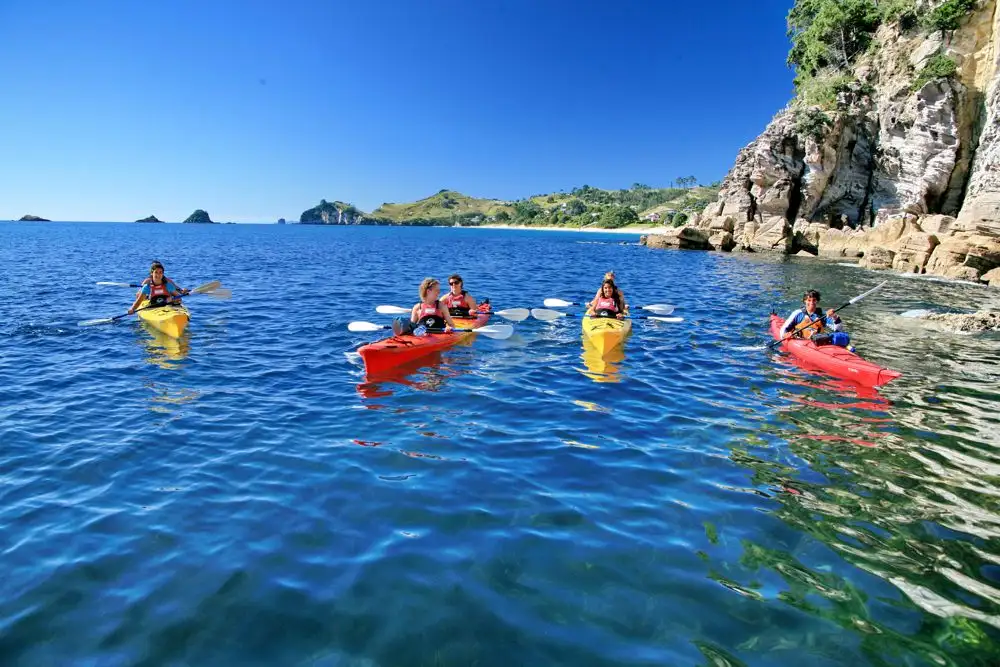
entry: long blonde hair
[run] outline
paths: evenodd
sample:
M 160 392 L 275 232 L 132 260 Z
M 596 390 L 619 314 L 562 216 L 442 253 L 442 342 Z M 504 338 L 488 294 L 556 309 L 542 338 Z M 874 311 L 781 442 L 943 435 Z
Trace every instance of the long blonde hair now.
M 439 285 L 439 281 L 437 279 L 430 277 L 426 277 L 421 283 L 419 289 L 419 296 L 421 301 L 424 301 L 427 293 L 434 285 Z

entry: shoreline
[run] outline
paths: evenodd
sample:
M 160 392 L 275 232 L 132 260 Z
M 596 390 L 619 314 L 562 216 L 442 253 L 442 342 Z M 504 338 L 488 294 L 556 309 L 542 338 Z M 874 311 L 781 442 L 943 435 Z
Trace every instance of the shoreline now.
M 606 228 L 593 228 L 550 226 L 530 226 L 500 225 L 492 224 L 490 225 L 481 225 L 465 227 L 461 227 L 458 229 L 495 229 L 539 231 L 577 232 L 590 233 L 623 234 L 645 235 L 644 234 L 654 233 L 664 227 L 647 227 L 635 228 L 637 227 L 608 229 Z

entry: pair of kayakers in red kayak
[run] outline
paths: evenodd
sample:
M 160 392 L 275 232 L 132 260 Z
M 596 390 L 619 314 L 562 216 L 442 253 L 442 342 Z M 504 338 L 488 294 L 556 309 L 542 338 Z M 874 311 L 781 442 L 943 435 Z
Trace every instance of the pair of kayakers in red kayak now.
M 449 293 L 440 298 L 440 282 L 434 278 L 425 278 L 421 283 L 419 289 L 420 302 L 414 305 L 411 311 L 409 320 L 397 319 L 393 322 L 394 335 L 419 334 L 429 331 L 441 331 L 448 332 L 457 327 L 451 317 L 469 318 L 477 309 L 477 301 L 463 287 L 463 280 L 459 274 L 452 274 L 449 278 Z
M 809 290 L 803 294 L 803 307 L 792 312 L 785 321 L 781 328 L 781 333 L 784 337 L 790 334 L 796 338 L 804 338 L 812 340 L 816 345 L 833 344 L 853 349 L 850 345 L 849 337 L 845 331 L 842 319 L 837 315 L 834 309 L 828 309 L 825 314 L 819 308 L 821 296 L 817 290 Z M 829 329 L 832 333 L 824 333 L 824 328 Z

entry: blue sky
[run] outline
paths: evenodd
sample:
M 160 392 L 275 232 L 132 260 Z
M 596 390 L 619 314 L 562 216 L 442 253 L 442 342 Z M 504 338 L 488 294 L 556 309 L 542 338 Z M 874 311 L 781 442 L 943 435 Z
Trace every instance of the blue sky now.
M 412 201 L 448 187 L 473 196 L 512 199 L 586 184 L 606 188 L 629 187 L 634 181 L 663 187 L 676 177 L 692 175 L 707 183 L 724 177 L 740 148 L 752 140 L 791 96 L 793 73 L 786 66 L 785 16 L 793 0 L 686 2 L 662 0 L 600 2 L 549 0 L 275 1 L 271 2 L 0 0 L 0 138 L 0 220 L 30 214 L 61 220 L 131 220 L 151 214 L 175 222 L 201 207 L 218 221 L 264 222 L 295 218 L 322 198 L 347 200 L 369 212 L 384 201 Z

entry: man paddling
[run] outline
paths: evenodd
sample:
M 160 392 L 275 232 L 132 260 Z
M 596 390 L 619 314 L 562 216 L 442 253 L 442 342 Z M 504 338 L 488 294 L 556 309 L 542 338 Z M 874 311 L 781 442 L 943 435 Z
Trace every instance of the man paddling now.
M 825 326 L 836 332 L 844 331 L 843 322 L 833 308 L 829 309 L 825 315 L 819 310 L 820 294 L 817 290 L 808 290 L 803 297 L 803 307 L 793 312 L 785 321 L 781 330 L 782 336 L 794 332 L 796 337 L 809 338 L 821 332 Z

